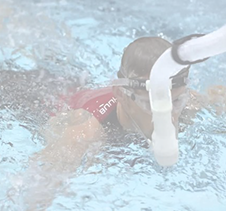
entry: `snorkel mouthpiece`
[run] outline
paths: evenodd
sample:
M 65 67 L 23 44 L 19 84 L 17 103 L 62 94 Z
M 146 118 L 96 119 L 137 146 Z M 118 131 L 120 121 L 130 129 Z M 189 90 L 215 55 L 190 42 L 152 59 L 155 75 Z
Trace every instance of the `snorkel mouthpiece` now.
M 158 92 L 159 96 L 162 94 L 162 98 L 160 97 L 156 100 L 151 102 L 152 104 L 152 116 L 154 124 L 154 130 L 152 135 L 153 145 L 154 155 L 159 165 L 164 166 L 170 166 L 174 164 L 178 161 L 178 141 L 176 138 L 176 133 L 174 125 L 172 124 L 171 117 L 172 106 L 171 95 L 168 88 L 165 93 L 161 90 L 162 92 L 163 93 Z M 168 90 L 168 94 L 167 96 L 163 96 L 163 95 L 167 93 Z
M 153 116 L 154 121 L 155 123 L 154 128 L 155 126 L 154 131 L 152 135 L 153 143 L 154 157 L 155 155 L 156 160 L 159 164 L 159 165 L 167 167 L 167 166 L 171 166 L 177 162 L 178 160 L 179 155 L 178 151 L 178 141 L 175 134 L 175 129 L 171 121 L 169 121 L 171 118 L 171 113 L 170 109 L 165 111 L 154 111 Z M 164 124 L 162 122 L 163 120 Z

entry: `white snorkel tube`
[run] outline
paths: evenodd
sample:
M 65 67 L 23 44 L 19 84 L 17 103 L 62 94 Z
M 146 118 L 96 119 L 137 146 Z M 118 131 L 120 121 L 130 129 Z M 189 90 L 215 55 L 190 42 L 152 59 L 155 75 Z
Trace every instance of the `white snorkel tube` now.
M 206 35 L 191 36 L 189 36 L 186 40 L 175 42 L 172 48 L 166 50 L 155 63 L 151 71 L 150 80 L 147 84 L 147 90 L 149 91 L 149 95 L 152 112 L 152 118 L 154 129 L 152 136 L 153 149 L 154 155 L 160 166 L 170 166 L 174 164 L 178 161 L 179 154 L 178 141 L 176 135 L 176 130 L 172 122 L 172 108 L 173 110 L 171 95 L 171 82 L 170 77 L 175 75 L 182 69 L 192 64 L 203 61 L 207 58 L 222 53 L 226 51 L 226 25 L 221 28 L 213 32 Z
M 178 141 L 176 137 L 176 130 L 172 122 L 172 110 L 173 108 L 171 96 L 171 81 L 169 78 L 174 75 L 186 66 L 176 63 L 173 59 L 171 55 L 171 48 L 164 52 L 154 65 L 151 72 L 149 84 L 148 88 L 151 107 L 152 113 L 152 118 L 154 129 L 152 135 L 152 144 L 154 155 L 159 165 L 164 166 L 170 166 L 176 163 L 178 160 L 179 151 L 178 146 Z

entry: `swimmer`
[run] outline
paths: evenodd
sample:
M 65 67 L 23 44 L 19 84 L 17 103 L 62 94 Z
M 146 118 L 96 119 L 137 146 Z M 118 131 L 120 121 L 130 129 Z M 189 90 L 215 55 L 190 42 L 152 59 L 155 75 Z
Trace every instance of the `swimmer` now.
M 65 112 L 59 112 L 48 121 L 44 135 L 49 145 L 38 154 L 44 157 L 49 161 L 58 163 L 60 153 L 60 160 L 71 161 L 75 166 L 79 166 L 82 157 L 90 145 L 98 140 L 103 139 L 111 133 L 111 128 L 122 129 L 140 133 L 148 139 L 151 139 L 153 128 L 151 127 L 152 123 L 150 106 L 148 93 L 143 87 L 134 88 L 123 86 L 110 86 L 105 88 L 101 88 L 97 90 L 84 90 L 76 93 L 70 98 L 66 100 L 70 110 Z M 117 74 L 119 78 L 128 78 L 134 80 L 148 80 L 151 68 L 163 52 L 171 46 L 170 42 L 158 37 L 144 37 L 136 40 L 127 46 L 124 51 L 121 62 L 121 67 Z M 184 68 L 179 73 L 172 77 L 172 92 L 173 110 L 172 121 L 177 129 L 175 133 L 178 133 L 178 120 L 181 113 L 186 104 L 189 97 L 189 93 L 186 86 L 189 70 L 189 68 Z M 70 155 L 66 152 L 71 151 Z

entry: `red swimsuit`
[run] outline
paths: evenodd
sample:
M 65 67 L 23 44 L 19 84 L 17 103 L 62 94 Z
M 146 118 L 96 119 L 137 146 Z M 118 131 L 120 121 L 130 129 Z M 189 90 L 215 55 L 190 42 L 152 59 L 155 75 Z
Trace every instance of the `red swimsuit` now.
M 112 87 L 105 87 L 107 88 L 103 88 L 96 90 L 83 90 L 76 93 L 70 98 L 67 102 L 71 109 L 77 109 L 82 108 L 88 111 L 94 115 L 101 123 L 105 121 L 115 110 L 116 109 L 117 101 L 112 92 Z

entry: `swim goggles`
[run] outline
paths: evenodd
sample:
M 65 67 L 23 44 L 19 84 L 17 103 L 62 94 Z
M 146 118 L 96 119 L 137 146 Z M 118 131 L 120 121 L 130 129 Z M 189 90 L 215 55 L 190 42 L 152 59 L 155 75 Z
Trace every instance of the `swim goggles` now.
M 114 85 L 118 86 L 122 86 L 134 89 L 147 90 L 148 90 L 148 88 L 149 80 L 139 79 L 134 79 L 126 78 L 122 71 L 120 70 L 119 69 L 118 74 L 119 78 L 114 81 Z M 172 84 L 172 85 L 171 89 L 175 89 L 181 87 L 186 86 L 188 82 L 188 78 L 189 70 L 190 66 L 186 67 L 188 68 L 184 68 L 179 72 L 175 75 L 170 77 Z
M 112 82 L 112 86 L 119 86 L 122 93 L 129 97 L 142 109 L 146 112 L 146 113 L 151 114 L 151 110 L 149 98 L 148 96 L 141 96 L 135 93 L 131 90 L 143 90 L 147 91 L 148 89 L 149 80 L 139 79 L 130 79 L 125 77 L 123 73 L 119 70 L 118 72 L 118 76 L 122 78 L 117 79 Z M 172 81 L 172 89 L 177 89 L 181 87 L 183 87 L 187 85 L 188 79 L 189 68 L 184 68 L 178 73 L 174 76 L 170 77 Z M 172 103 L 173 103 L 174 110 L 181 111 L 187 103 L 188 95 L 187 89 L 183 94 L 179 95 Z

